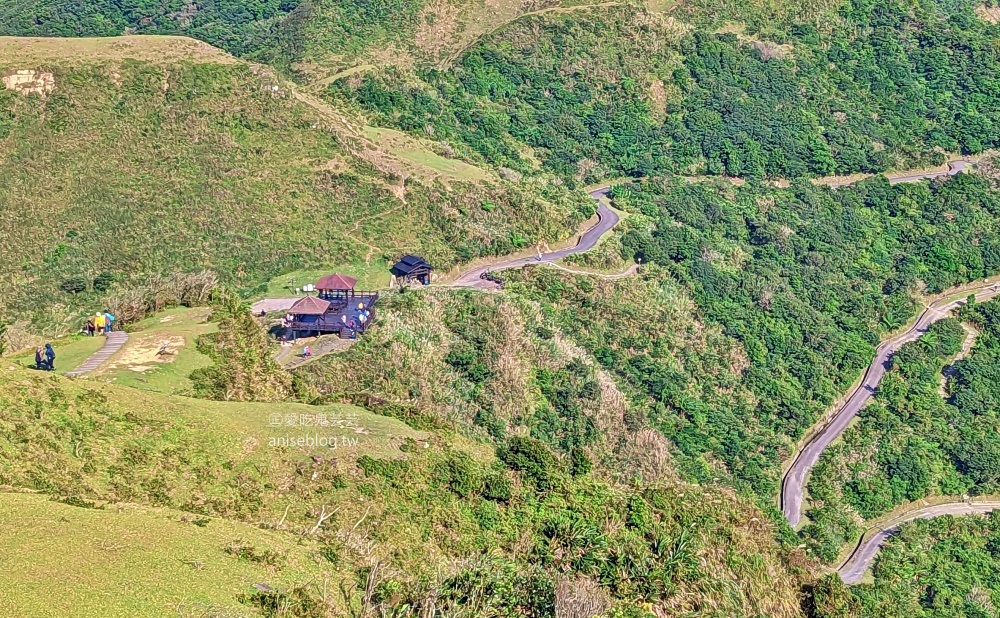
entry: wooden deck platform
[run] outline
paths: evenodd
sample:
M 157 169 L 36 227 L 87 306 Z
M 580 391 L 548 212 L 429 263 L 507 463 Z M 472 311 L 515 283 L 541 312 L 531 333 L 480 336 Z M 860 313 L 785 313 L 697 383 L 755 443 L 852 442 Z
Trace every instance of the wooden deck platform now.
M 295 337 L 312 335 L 336 333 L 342 336 L 363 333 L 372 322 L 375 317 L 376 305 L 378 298 L 378 291 L 366 292 L 357 292 L 347 298 L 327 299 L 331 303 L 329 309 L 322 315 L 306 315 L 298 316 L 287 326 Z M 363 326 L 358 318 L 361 311 L 360 306 L 370 311 L 370 315 Z M 349 327 L 353 320 L 354 328 Z

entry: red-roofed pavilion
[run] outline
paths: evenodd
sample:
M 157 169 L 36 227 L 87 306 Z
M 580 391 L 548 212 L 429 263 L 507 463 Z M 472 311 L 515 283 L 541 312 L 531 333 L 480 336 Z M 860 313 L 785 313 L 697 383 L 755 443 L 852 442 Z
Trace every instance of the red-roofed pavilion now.
M 295 302 L 289 310 L 289 313 L 293 315 L 324 315 L 330 307 L 330 302 L 322 299 L 310 296 L 306 296 Z
M 319 292 L 320 297 L 335 296 L 347 296 L 349 292 L 353 291 L 357 281 L 355 278 L 340 274 L 331 274 L 320 278 L 315 285 L 315 289 Z

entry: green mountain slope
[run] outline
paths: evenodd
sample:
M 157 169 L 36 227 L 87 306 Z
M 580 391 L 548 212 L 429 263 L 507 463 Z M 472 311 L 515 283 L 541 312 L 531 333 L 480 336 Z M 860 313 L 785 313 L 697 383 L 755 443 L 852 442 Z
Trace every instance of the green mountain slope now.
M 626 216 L 597 254 L 574 259 L 598 267 L 643 262 L 638 276 L 610 280 L 534 267 L 506 273 L 502 294 L 436 289 L 383 294 L 373 329 L 346 351 L 317 358 L 290 376 L 269 358 L 279 351 L 245 312 L 236 337 L 201 321 L 177 337 L 187 348 L 168 370 L 125 363 L 97 372 L 84 384 L 12 368 L 0 376 L 0 489 L 41 494 L 0 500 L 0 520 L 36 508 L 42 525 L 64 516 L 70 535 L 100 524 L 131 538 L 147 525 L 164 534 L 158 566 L 203 553 L 216 589 L 182 595 L 187 570 L 159 568 L 169 584 L 152 593 L 143 608 L 186 600 L 262 613 L 283 603 L 285 615 L 680 616 L 882 616 L 891 602 L 911 613 L 978 616 L 992 612 L 989 572 L 989 526 L 906 528 L 875 567 L 875 585 L 849 590 L 820 572 L 855 535 L 857 520 L 927 494 L 995 489 L 989 354 L 975 353 L 957 367 L 954 406 L 938 400 L 940 353 L 907 369 L 906 355 L 959 335 L 955 325 L 905 349 L 875 403 L 817 467 L 805 532 L 788 529 L 774 504 L 783 460 L 868 363 L 880 337 L 904 325 L 923 297 L 1000 270 L 1000 192 L 989 165 L 957 178 L 894 187 L 880 177 L 832 190 L 809 179 L 932 165 L 1000 147 L 1000 29 L 992 2 L 913 0 L 568 2 L 495 0 L 138 1 L 18 0 L 0 7 L 0 33 L 23 36 L 188 35 L 68 39 L 0 39 L 0 214 L 0 308 L 6 341 L 27 341 L 26 331 L 67 332 L 111 295 L 135 295 L 144 309 L 204 304 L 216 277 L 245 297 L 279 289 L 284 278 L 343 266 L 376 282 L 392 257 L 418 251 L 442 270 L 484 255 L 508 253 L 567 236 L 594 210 L 582 187 L 618 178 L 607 198 Z M 357 414 L 362 442 L 331 451 L 269 443 L 289 433 L 288 417 Z M 38 614 L 37 574 L 25 569 L 9 614 Z M 142 324 L 131 344 L 155 348 L 160 314 Z M 19 548 L 21 564 L 49 564 L 51 545 Z M 165 393 L 280 401 L 265 406 L 204 401 Z M 214 534 L 245 536 L 240 546 L 185 528 L 192 517 Z M 58 348 L 75 361 L 94 348 L 78 339 Z M 88 546 L 68 556 L 75 575 L 92 563 Z M 974 577 L 945 590 L 966 558 Z M 92 604 L 97 586 L 78 582 L 73 592 Z M 991 347 L 992 304 L 979 317 Z M 275 591 L 251 587 L 263 575 Z M 920 561 L 913 542 L 931 548 Z
M 0 495 L 0 521 L 32 521 L 60 536 L 99 527 L 103 532 L 84 543 L 69 543 L 54 566 L 50 543 L 16 536 L 17 585 L 0 591 L 0 608 L 20 616 L 50 616 L 50 606 L 39 604 L 39 573 L 50 568 L 73 578 L 64 615 L 114 615 L 141 610 L 145 616 L 170 615 L 179 607 L 252 608 L 267 606 L 254 584 L 265 584 L 299 616 L 333 616 L 352 607 L 407 616 L 432 606 L 484 615 L 550 615 L 557 604 L 583 602 L 624 615 L 641 615 L 641 600 L 684 616 L 799 616 L 797 594 L 808 565 L 800 554 L 774 542 L 774 529 L 751 503 L 723 488 L 651 482 L 640 488 L 579 469 L 540 442 L 523 437 L 500 450 L 440 432 L 414 431 L 401 422 L 346 405 L 221 403 L 147 393 L 124 387 L 77 382 L 18 369 L 0 375 L 0 487 L 43 495 Z M 123 591 L 136 583 L 135 565 L 143 559 L 158 579 L 138 596 Z M 336 438 L 337 448 L 280 443 L 312 435 Z M 327 423 L 306 425 L 300 418 L 321 416 Z M 114 552 L 119 558 L 110 565 L 102 552 Z M 182 585 L 190 577 L 202 578 L 198 586 Z
M 994 121 L 1000 112 L 997 95 L 1000 27 L 980 18 L 971 6 L 940 7 L 938 3 L 892 4 L 878 9 L 860 2 L 842 7 L 838 20 L 818 28 L 809 21 L 793 23 L 786 33 L 767 39 L 747 35 L 739 25 L 718 30 L 693 29 L 674 17 L 631 5 L 529 16 L 476 42 L 450 70 L 392 67 L 337 79 L 326 90 L 327 99 L 355 103 L 376 121 L 417 134 L 434 134 L 462 144 L 488 162 L 526 171 L 535 164 L 522 147 L 528 144 L 545 169 L 589 183 L 606 177 L 704 173 L 750 178 L 816 176 L 870 172 L 943 163 L 946 153 L 976 153 L 998 145 Z
M 516 184 L 432 152 L 431 146 L 400 135 L 374 135 L 336 110 L 295 91 L 271 73 L 211 50 L 192 49 L 186 39 L 129 39 L 53 41 L 3 40 L 0 73 L 13 85 L 18 70 L 36 70 L 40 93 L 27 92 L 33 82 L 0 91 L 0 205 L 9 224 L 0 231 L 0 259 L 5 265 L 0 305 L 4 313 L 35 317 L 39 323 L 62 323 L 67 306 L 98 302 L 97 296 L 71 294 L 106 272 L 123 287 L 150 274 L 209 269 L 240 288 L 251 288 L 287 271 L 360 261 L 381 264 L 405 251 L 421 252 L 441 269 L 482 254 L 509 252 L 542 239 L 566 236 L 593 206 L 545 180 Z

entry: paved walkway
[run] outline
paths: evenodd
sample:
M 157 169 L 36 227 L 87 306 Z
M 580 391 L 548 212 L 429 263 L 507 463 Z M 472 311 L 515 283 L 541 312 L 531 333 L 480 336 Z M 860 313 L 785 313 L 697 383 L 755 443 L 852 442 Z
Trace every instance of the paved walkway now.
M 292 305 L 304 296 L 297 296 L 295 297 L 265 298 L 256 302 L 251 305 L 251 311 L 254 315 L 258 315 L 262 310 L 269 313 L 273 311 L 287 311 Z
M 66 373 L 65 376 L 76 377 L 86 374 L 96 369 L 106 361 L 126 343 L 129 337 L 127 333 L 120 331 L 115 331 L 107 334 L 105 342 L 101 349 L 89 357 L 79 366 L 75 369 Z

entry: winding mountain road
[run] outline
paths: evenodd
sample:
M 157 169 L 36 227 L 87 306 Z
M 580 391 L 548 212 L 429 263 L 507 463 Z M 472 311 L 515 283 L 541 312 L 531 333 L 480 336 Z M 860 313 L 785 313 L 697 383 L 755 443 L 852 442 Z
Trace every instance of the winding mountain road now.
M 786 519 L 793 528 L 798 526 L 801 520 L 804 489 L 809 473 L 827 447 L 843 433 L 857 414 L 871 398 L 890 364 L 893 353 L 906 343 L 916 340 L 935 322 L 947 316 L 951 310 L 965 303 L 968 294 L 976 294 L 977 300 L 986 300 L 998 294 L 998 283 L 992 283 L 971 288 L 958 299 L 952 299 L 954 294 L 941 298 L 927 306 L 908 330 L 884 342 L 877 348 L 876 355 L 866 371 L 860 384 L 850 393 L 845 402 L 822 428 L 800 448 L 783 477 L 781 491 L 781 508 Z
M 570 255 L 585 252 L 595 247 L 603 236 L 612 230 L 619 221 L 618 215 L 608 207 L 603 197 L 609 192 L 611 185 L 592 190 L 589 195 L 598 202 L 597 215 L 599 220 L 596 225 L 583 233 L 575 246 L 534 256 L 511 258 L 489 265 L 475 267 L 460 273 L 458 277 L 448 285 L 452 287 L 471 287 L 486 288 L 496 286 L 492 282 L 481 279 L 481 275 L 487 271 L 498 271 L 521 267 L 531 264 L 552 264 Z M 928 172 L 912 173 L 905 172 L 895 175 L 887 175 L 892 184 L 911 182 L 943 176 L 952 176 L 969 170 L 976 161 L 953 160 L 948 162 L 948 169 Z M 288 310 L 298 297 L 261 299 L 252 305 L 252 312 Z M 620 278 L 634 274 L 635 269 L 631 267 L 628 271 L 615 275 L 606 275 L 605 278 Z M 858 181 L 853 180 L 831 184 L 832 187 L 846 186 Z
M 487 271 L 493 272 L 526 266 L 533 264 L 547 264 L 555 262 L 570 255 L 585 252 L 595 247 L 603 236 L 612 230 L 619 221 L 618 215 L 610 209 L 602 198 L 606 196 L 611 187 L 607 186 L 596 189 L 590 192 L 590 196 L 598 202 L 597 210 L 598 222 L 581 235 L 576 245 L 572 247 L 545 253 L 535 256 L 512 258 L 486 266 L 477 267 L 463 272 L 450 285 L 454 287 L 485 287 L 493 284 L 480 278 L 483 273 Z
M 935 322 L 947 316 L 951 310 L 963 304 L 968 294 L 976 294 L 977 301 L 997 296 L 999 284 L 994 283 L 968 289 L 960 299 L 950 300 L 955 293 L 929 304 L 907 331 L 882 343 L 859 384 L 829 419 L 822 419 L 826 424 L 819 428 L 795 454 L 791 464 L 782 477 L 780 504 L 785 518 L 794 529 L 801 521 L 804 489 L 809 474 L 826 448 L 842 434 L 872 396 L 889 366 L 893 353 L 906 343 L 916 340 Z M 474 267 L 462 272 L 449 286 L 454 287 L 493 287 L 494 283 L 480 278 L 486 271 L 500 271 L 535 264 L 552 264 L 570 255 L 585 252 L 595 247 L 603 236 L 611 231 L 620 220 L 603 199 L 611 187 L 606 186 L 591 191 L 590 196 L 597 201 L 598 222 L 583 233 L 573 247 L 526 257 L 511 257 L 490 265 Z M 973 505 L 962 502 L 922 508 L 909 517 L 865 537 L 841 568 L 840 573 L 845 582 L 854 583 L 859 580 L 882 544 L 905 521 L 948 514 L 983 513 L 1000 507 L 1000 503 L 980 503 Z M 914 182 L 968 172 L 976 160 L 951 160 L 945 170 L 892 174 L 886 175 L 891 184 Z M 271 298 L 259 301 L 252 306 L 252 312 L 286 310 L 299 298 Z M 846 186 L 858 181 L 854 179 L 830 184 L 831 188 Z M 633 266 L 625 272 L 607 277 L 619 278 L 633 274 L 637 268 Z
M 821 421 L 826 423 L 795 454 L 791 464 L 782 476 L 780 503 L 785 518 L 794 529 L 801 522 L 804 487 L 809 473 L 825 449 L 842 433 L 873 394 L 888 366 L 892 353 L 904 344 L 920 337 L 932 323 L 946 316 L 950 310 L 963 303 L 965 299 L 949 302 L 942 299 L 926 307 L 912 327 L 900 335 L 884 342 L 878 347 L 876 356 L 866 371 L 860 384 L 850 393 L 845 401 L 830 419 Z M 945 176 L 952 176 L 969 171 L 977 160 L 949 160 L 946 170 L 888 175 L 890 183 L 895 184 L 925 180 Z M 990 284 L 970 289 L 969 293 L 983 294 L 983 298 L 991 297 L 997 293 L 995 285 Z M 848 186 L 853 181 L 830 186 Z
M 934 172 L 926 172 L 910 174 L 890 175 L 888 176 L 890 184 L 896 184 L 912 182 L 918 182 L 924 180 L 947 176 L 952 176 L 969 171 L 976 162 L 975 160 L 952 160 L 947 163 L 948 169 Z
M 575 246 L 534 256 L 505 258 L 498 262 L 489 265 L 475 267 L 460 273 L 458 277 L 447 286 L 454 287 L 467 287 L 486 288 L 495 287 L 495 283 L 480 278 L 485 271 L 498 271 L 522 267 L 527 265 L 552 264 L 570 255 L 585 252 L 595 247 L 604 235 L 610 232 L 619 222 L 619 216 L 611 210 L 603 199 L 610 190 L 610 185 L 591 190 L 590 196 L 597 201 L 597 210 L 598 222 L 592 227 L 582 233 Z M 252 304 L 251 310 L 255 315 L 261 312 L 284 311 L 290 308 L 300 297 L 282 297 L 280 298 L 265 298 Z M 598 275 L 611 280 L 633 275 L 638 267 L 634 265 L 624 272 L 610 275 Z M 583 272 L 563 268 L 568 271 L 583 274 Z
M 892 524 L 870 531 L 864 535 L 855 549 L 837 571 L 845 584 L 855 584 L 861 581 L 870 564 L 886 540 L 897 532 L 902 524 L 919 519 L 928 519 L 943 515 L 961 515 L 984 514 L 1000 508 L 1000 501 L 988 501 L 984 502 L 957 502 L 918 508 L 895 519 Z

